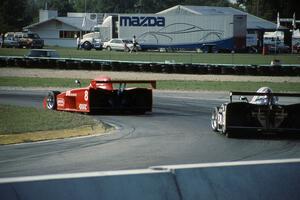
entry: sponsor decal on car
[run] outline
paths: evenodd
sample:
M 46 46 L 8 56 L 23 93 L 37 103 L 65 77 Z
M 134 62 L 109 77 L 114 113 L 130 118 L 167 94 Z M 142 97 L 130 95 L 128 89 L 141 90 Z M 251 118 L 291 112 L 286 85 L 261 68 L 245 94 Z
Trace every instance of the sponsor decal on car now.
M 87 104 L 79 104 L 79 110 L 87 110 Z
M 66 96 L 76 97 L 78 95 L 75 93 L 71 93 L 70 89 L 69 91 L 66 91 Z
M 57 101 L 57 105 L 60 107 L 64 107 L 65 103 L 64 99 L 62 98 L 58 98 Z
M 89 95 L 89 93 L 87 89 L 84 94 L 84 100 L 87 101 L 88 101 Z
M 260 123 L 263 127 L 265 127 L 278 128 L 287 117 L 288 116 L 287 111 L 286 111 L 283 109 L 279 109 L 269 110 L 266 108 L 259 108 L 253 111 L 252 112 L 252 116 L 256 118 Z

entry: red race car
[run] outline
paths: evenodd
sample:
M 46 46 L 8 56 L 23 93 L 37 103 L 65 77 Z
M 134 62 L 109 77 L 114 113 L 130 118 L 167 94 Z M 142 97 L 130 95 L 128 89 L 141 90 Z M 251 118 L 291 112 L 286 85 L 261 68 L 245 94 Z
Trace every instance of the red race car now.
M 153 100 L 152 89 L 156 89 L 156 81 L 132 80 L 113 80 L 109 77 L 101 77 L 91 80 L 90 84 L 88 87 L 69 90 L 65 92 L 51 91 L 44 99 L 43 104 L 44 108 L 52 110 L 68 111 L 86 113 L 98 112 L 111 111 L 129 111 L 137 113 L 144 113 L 148 111 L 152 111 L 152 106 Z M 136 87 L 130 88 L 126 88 L 126 84 L 151 84 L 151 88 L 142 88 Z M 119 84 L 118 88 L 114 90 L 114 84 Z M 76 80 L 76 83 L 80 85 L 80 81 Z

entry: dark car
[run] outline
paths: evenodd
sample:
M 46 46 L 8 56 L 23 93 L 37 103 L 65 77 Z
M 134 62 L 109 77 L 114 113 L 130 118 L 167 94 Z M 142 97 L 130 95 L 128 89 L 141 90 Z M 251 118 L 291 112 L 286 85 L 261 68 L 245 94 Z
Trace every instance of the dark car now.
M 15 38 L 16 38 L 19 44 L 19 47 L 24 48 L 22 47 L 29 48 L 40 48 L 40 49 L 44 47 L 44 40 L 40 38 L 38 34 L 36 33 L 23 32 L 21 33 L 17 33 L 15 34 Z
M 30 57 L 39 57 L 54 58 L 58 58 L 60 57 L 56 50 L 48 49 L 33 49 L 31 50 L 30 50 L 28 54 L 25 56 Z
M 248 132 L 252 132 L 269 134 L 280 133 L 300 133 L 300 120 L 299 116 L 300 108 L 300 102 L 288 105 L 278 104 L 279 97 L 300 97 L 300 94 L 292 93 L 282 93 L 262 92 L 263 90 L 267 91 L 268 87 L 262 87 L 256 92 L 230 92 L 230 102 L 221 104 L 221 106 L 215 107 L 212 113 L 211 124 L 213 131 L 224 134 L 228 137 L 234 137 L 241 136 Z M 241 96 L 239 102 L 232 102 L 232 95 L 239 95 L 254 96 L 249 103 L 247 97 Z

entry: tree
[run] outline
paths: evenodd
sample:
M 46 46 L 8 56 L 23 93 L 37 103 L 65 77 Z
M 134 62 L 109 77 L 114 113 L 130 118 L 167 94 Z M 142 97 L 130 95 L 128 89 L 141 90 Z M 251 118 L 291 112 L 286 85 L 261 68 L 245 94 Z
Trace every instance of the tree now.
M 20 31 L 25 24 L 28 24 L 32 22 L 32 14 L 29 10 L 29 6 L 32 1 L 31 2 L 22 0 L 16 0 L 12 2 L 13 1 L 7 0 L 2 0 L 2 2 L 0 5 L 0 31 L 2 32 L 15 31 Z
M 67 14 L 67 12 L 73 12 L 74 10 L 74 5 L 75 1 L 65 0 L 46 0 L 45 3 L 46 1 L 48 5 L 47 5 L 49 10 L 57 10 L 59 16 L 66 16 Z
M 277 13 L 278 12 L 280 13 L 280 17 L 288 18 L 292 17 L 294 12 L 300 14 L 300 7 L 295 5 L 297 5 L 297 4 L 296 0 L 284 0 L 286 1 L 278 0 L 237 0 L 237 6 L 241 7 L 245 7 L 245 11 L 268 20 L 275 21 L 276 21 Z
M 227 0 L 185 0 L 184 3 L 185 5 L 189 5 L 206 6 L 213 6 L 226 7 L 230 5 L 229 1 Z

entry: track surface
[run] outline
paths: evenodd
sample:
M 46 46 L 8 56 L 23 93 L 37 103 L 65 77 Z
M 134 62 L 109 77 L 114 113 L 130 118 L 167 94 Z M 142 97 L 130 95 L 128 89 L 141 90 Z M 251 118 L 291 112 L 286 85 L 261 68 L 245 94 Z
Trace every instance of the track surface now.
M 295 158 L 300 158 L 300 137 L 295 135 L 273 136 L 249 136 L 237 139 L 229 139 L 223 136 L 212 132 L 210 128 L 210 115 L 213 107 L 220 104 L 228 99 L 227 93 L 154 92 L 154 111 L 145 115 L 98 115 L 93 117 L 115 125 L 119 128 L 111 134 L 103 136 L 96 136 L 83 138 L 67 139 L 54 141 L 4 146 L 0 146 L 0 177 L 9 177 L 64 173 L 117 170 L 143 168 L 156 165 L 163 165 L 231 161 L 272 159 Z M 0 103 L 19 104 L 27 106 L 42 107 L 41 101 L 47 92 L 32 91 L 28 92 L 20 91 L 0 91 Z

